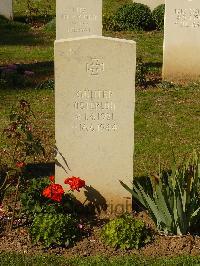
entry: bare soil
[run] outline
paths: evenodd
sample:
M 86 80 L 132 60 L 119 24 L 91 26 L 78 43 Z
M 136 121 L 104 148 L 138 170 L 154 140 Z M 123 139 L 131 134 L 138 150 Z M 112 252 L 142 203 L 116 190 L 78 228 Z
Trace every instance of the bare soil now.
M 68 248 L 64 247 L 45 248 L 41 245 L 32 245 L 31 240 L 29 236 L 27 227 L 20 227 L 13 229 L 11 233 L 2 233 L 0 236 L 0 252 L 3 251 L 22 252 L 26 254 L 57 254 L 62 255 L 67 257 L 80 256 L 94 256 L 98 255 L 109 256 L 119 256 L 131 254 L 135 254 L 143 256 L 158 257 L 164 256 L 187 255 L 200 255 L 200 236 L 185 235 L 187 236 L 167 236 L 156 234 L 154 239 L 152 242 L 138 250 L 135 249 L 126 251 L 121 250 L 112 248 L 105 245 L 101 240 L 100 234 L 102 226 L 107 222 L 107 218 L 93 217 L 93 219 L 88 219 L 90 222 L 86 224 L 84 230 L 88 234 L 84 234 L 83 238 L 73 246 Z M 139 213 L 141 214 L 137 215 L 140 219 L 144 220 L 148 226 L 154 227 L 150 219 L 143 213 Z

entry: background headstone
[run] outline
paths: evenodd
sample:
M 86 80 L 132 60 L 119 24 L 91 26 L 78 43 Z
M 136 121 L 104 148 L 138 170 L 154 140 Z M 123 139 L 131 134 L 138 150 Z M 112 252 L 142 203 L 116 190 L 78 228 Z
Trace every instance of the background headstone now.
M 102 37 L 92 36 L 66 40 L 55 41 L 55 77 L 56 87 L 55 91 L 56 107 L 56 145 L 68 163 L 71 170 L 66 174 L 62 167 L 56 166 L 56 182 L 63 185 L 64 179 L 70 176 L 76 176 L 85 180 L 88 187 L 86 190 L 93 200 L 101 205 L 105 199 L 111 212 L 115 212 L 124 211 L 130 209 L 131 203 L 130 194 L 119 184 L 119 178 L 129 185 L 133 177 L 134 122 L 135 82 L 136 54 L 136 47 L 135 42 L 131 41 Z M 85 197 L 84 193 L 79 192 L 76 196 L 84 201 Z M 59 163 L 66 167 L 62 157 L 58 156 Z
M 154 9 L 161 4 L 164 4 L 165 2 L 165 0 L 133 0 L 133 2 L 139 3 L 149 6 L 151 9 L 152 10 Z
M 64 0 L 57 0 L 56 3 L 56 39 L 63 39 L 93 35 L 102 35 L 102 0 L 68 0 L 70 1 Z
M 200 0 L 166 0 L 165 13 L 164 41 L 164 47 L 163 70 L 163 79 L 169 81 L 189 80 L 198 79 L 200 76 Z
M 0 15 L 2 15 L 9 19 L 12 19 L 13 17 L 13 11 L 12 0 L 0 0 Z

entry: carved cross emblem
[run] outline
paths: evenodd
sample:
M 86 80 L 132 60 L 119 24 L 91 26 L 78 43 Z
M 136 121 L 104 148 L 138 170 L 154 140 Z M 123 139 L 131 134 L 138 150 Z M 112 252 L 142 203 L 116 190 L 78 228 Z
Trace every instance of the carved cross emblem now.
M 100 73 L 104 71 L 104 65 L 103 61 L 102 63 L 100 59 L 92 59 L 91 62 L 86 64 L 86 69 L 89 74 L 93 76 L 98 76 Z

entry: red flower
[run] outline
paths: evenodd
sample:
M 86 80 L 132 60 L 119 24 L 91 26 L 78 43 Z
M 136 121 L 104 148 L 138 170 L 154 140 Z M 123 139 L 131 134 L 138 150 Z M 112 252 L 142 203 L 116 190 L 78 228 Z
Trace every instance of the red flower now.
M 42 195 L 47 198 L 49 198 L 55 201 L 59 202 L 61 201 L 64 194 L 64 191 L 61 185 L 57 184 L 52 184 L 50 185 L 43 190 Z
M 79 178 L 80 177 L 75 177 L 73 176 L 69 178 L 67 178 L 64 182 L 64 183 L 69 185 L 71 190 L 75 190 L 80 191 L 79 189 L 85 186 L 85 181 Z
M 53 184 L 55 181 L 55 175 L 54 177 L 53 175 L 49 177 L 49 179 Z
M 21 168 L 25 166 L 26 165 L 25 162 L 17 162 L 16 165 L 17 168 Z

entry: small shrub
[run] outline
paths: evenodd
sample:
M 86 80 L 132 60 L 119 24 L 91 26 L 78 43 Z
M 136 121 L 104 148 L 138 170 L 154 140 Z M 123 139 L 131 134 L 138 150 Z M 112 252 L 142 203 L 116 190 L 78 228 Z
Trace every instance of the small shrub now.
M 38 243 L 39 241 L 43 242 L 44 246 L 47 247 L 54 244 L 57 245 L 63 245 L 67 246 L 73 244 L 74 242 L 78 237 L 80 232 L 79 232 L 77 220 L 71 215 L 69 214 L 66 215 L 62 214 L 58 214 L 46 213 L 44 214 L 39 214 L 34 218 L 33 223 L 30 229 L 30 232 L 33 243 Z
M 150 230 L 146 228 L 145 224 L 141 221 L 135 219 L 128 214 L 125 214 L 120 217 L 110 221 L 102 228 L 101 237 L 102 235 L 102 240 L 107 244 L 115 248 L 128 249 L 135 248 L 139 248 L 150 241 L 152 238 Z
M 149 30 L 153 28 L 153 21 L 151 11 L 149 7 L 145 5 L 138 3 L 135 3 L 131 4 L 127 4 L 118 9 L 114 17 L 115 22 L 118 26 L 118 30 Z
M 165 8 L 165 4 L 162 4 L 160 5 L 153 10 L 152 15 L 155 25 L 156 29 L 159 30 L 163 30 L 164 28 L 164 18 Z
M 200 186 L 200 156 L 194 151 L 186 162 L 185 161 L 179 168 L 174 162 L 171 172 L 167 173 L 162 171 L 157 175 L 153 175 L 149 178 L 150 180 L 151 188 L 147 191 L 142 184 L 136 181 L 133 185 L 133 189 L 129 187 L 120 181 L 123 187 L 131 193 L 136 201 L 140 203 L 142 207 L 146 209 L 160 232 L 164 232 L 166 234 L 184 235 L 190 232 L 199 224 L 200 218 L 200 200 L 199 196 Z M 153 193 L 148 193 L 151 189 Z
M 112 14 L 107 14 L 103 15 L 103 29 L 107 31 L 116 31 L 120 30 L 120 26 L 116 20 L 114 15 Z
M 43 213 L 70 213 L 74 212 L 75 209 L 74 204 L 74 198 L 72 194 L 67 192 L 64 196 L 63 194 L 62 200 L 61 202 L 57 202 L 55 201 L 42 196 L 42 193 L 46 187 L 50 185 L 50 181 L 48 176 L 43 178 L 32 178 L 31 180 L 27 180 L 26 187 L 21 193 L 20 198 L 22 206 L 22 212 L 25 214 L 29 221 L 31 221 L 34 219 L 35 215 Z
M 29 159 L 36 158 L 36 156 L 41 154 L 45 155 L 45 151 L 40 139 L 34 134 L 35 124 L 35 117 L 30 105 L 27 101 L 22 99 L 18 103 L 10 112 L 9 117 L 9 122 L 8 126 L 4 130 L 2 136 L 4 136 L 6 143 L 5 147 L 0 149 L 0 203 L 6 191 L 11 185 L 16 184 L 16 180 L 20 177 L 21 181 L 23 181 L 22 178 L 23 171 L 22 170 L 26 164 L 25 162 Z

